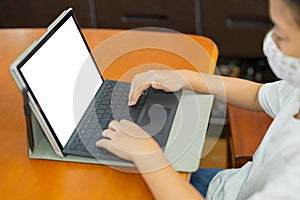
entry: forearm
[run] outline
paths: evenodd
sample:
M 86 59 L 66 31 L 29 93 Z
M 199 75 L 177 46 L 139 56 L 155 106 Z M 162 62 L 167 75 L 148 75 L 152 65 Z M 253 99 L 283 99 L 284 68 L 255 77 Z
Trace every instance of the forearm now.
M 259 104 L 258 99 L 258 93 L 260 88 L 262 84 L 257 83 L 243 79 L 214 75 L 192 72 L 193 71 L 183 71 L 182 73 L 184 77 L 185 77 L 189 84 L 185 89 L 190 89 L 194 90 L 198 92 L 214 94 L 218 99 L 226 101 L 228 103 L 247 109 L 257 111 L 263 111 Z
M 158 143 L 156 143 L 154 139 L 140 127 L 134 123 L 127 120 L 121 120 L 121 122 L 115 121 L 110 122 L 109 129 L 104 130 L 102 134 L 104 138 L 100 140 L 96 143 L 97 146 L 104 148 L 118 156 L 124 159 L 132 161 L 135 163 L 139 171 L 143 176 L 153 194 L 156 199 L 201 199 L 201 195 L 185 180 L 174 170 L 166 158 Z
M 145 160 L 139 160 L 136 164 L 149 188 L 156 199 L 204 199 L 198 191 L 186 180 L 177 172 L 173 168 L 162 153 L 149 160 L 147 157 Z

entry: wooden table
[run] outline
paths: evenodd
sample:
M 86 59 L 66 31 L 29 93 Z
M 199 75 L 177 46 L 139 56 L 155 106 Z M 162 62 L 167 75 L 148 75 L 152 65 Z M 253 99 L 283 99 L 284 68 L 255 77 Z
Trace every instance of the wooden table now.
M 252 160 L 252 157 L 264 136 L 273 119 L 265 113 L 255 112 L 236 107 L 232 105 L 228 105 L 228 112 L 230 128 L 231 130 L 228 136 L 229 150 L 229 161 L 228 163 L 230 167 L 238 168 L 242 166 L 247 162 Z
M 27 158 L 27 149 L 25 120 L 23 112 L 23 104 L 22 97 L 11 77 L 9 73 L 9 66 L 16 57 L 34 40 L 40 37 L 45 31 L 45 29 L 0 29 L 0 142 L 0 175 L 1 179 L 0 186 L 0 199 L 99 199 L 153 199 L 151 194 L 146 185 L 139 174 L 135 174 L 120 172 L 109 167 L 100 165 L 72 163 L 43 160 L 35 160 Z M 130 52 L 109 63 L 109 67 L 104 76 L 108 78 L 117 78 L 123 76 L 126 71 L 133 67 L 149 63 L 159 63 L 179 69 L 182 68 L 195 69 L 187 60 L 169 52 L 158 50 L 145 49 Z M 199 57 L 199 65 L 200 71 L 209 73 L 213 72 L 218 53 L 217 49 L 213 42 L 203 37 L 197 36 L 188 36 L 203 46 L 207 52 L 210 58 L 206 56 Z M 91 49 L 95 48 L 99 43 L 112 36 L 121 32 L 117 30 L 106 30 L 84 29 L 83 32 Z M 133 74 L 131 74 L 128 79 L 132 78 Z M 188 52 L 193 53 L 197 54 L 197 52 Z

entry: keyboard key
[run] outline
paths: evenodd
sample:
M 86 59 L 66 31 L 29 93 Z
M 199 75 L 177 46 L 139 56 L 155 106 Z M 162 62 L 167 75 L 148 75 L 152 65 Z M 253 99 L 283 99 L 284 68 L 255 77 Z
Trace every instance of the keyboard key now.
M 107 105 L 111 102 L 110 101 L 109 99 L 104 99 L 101 103 L 101 104 L 106 105 Z
M 70 150 L 75 150 L 75 149 L 77 145 L 78 144 L 73 142 L 70 146 Z
M 99 109 L 101 109 L 105 110 L 107 107 L 107 105 L 105 105 L 101 104 L 99 107 Z

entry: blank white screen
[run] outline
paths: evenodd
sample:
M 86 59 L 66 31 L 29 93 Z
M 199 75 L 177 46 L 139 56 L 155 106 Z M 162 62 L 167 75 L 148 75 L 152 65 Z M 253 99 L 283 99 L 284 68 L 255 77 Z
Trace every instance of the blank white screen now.
M 69 138 L 73 132 L 102 82 L 101 78 L 77 27 L 71 16 L 26 63 L 21 67 L 21 71 L 38 102 L 61 143 L 64 148 Z

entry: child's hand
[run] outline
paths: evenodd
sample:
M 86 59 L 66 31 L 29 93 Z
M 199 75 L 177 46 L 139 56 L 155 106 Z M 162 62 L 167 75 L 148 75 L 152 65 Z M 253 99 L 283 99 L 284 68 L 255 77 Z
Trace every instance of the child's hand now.
M 176 91 L 181 89 L 187 86 L 187 80 L 185 80 L 184 75 L 183 76 L 185 70 L 151 70 L 146 72 L 138 74 L 134 77 L 131 84 L 131 88 L 129 94 L 129 105 L 135 105 L 142 92 L 146 89 L 151 86 L 156 89 L 161 89 L 167 92 Z
M 137 125 L 127 120 L 121 120 L 120 122 L 116 121 L 112 121 L 109 125 L 109 128 L 103 131 L 102 135 L 108 139 L 103 139 L 99 140 L 96 144 L 98 146 L 106 149 L 116 155 L 124 159 L 131 161 L 135 163 L 144 158 L 148 155 L 153 155 L 157 153 L 161 154 L 161 149 L 154 139 L 147 133 L 141 128 Z

